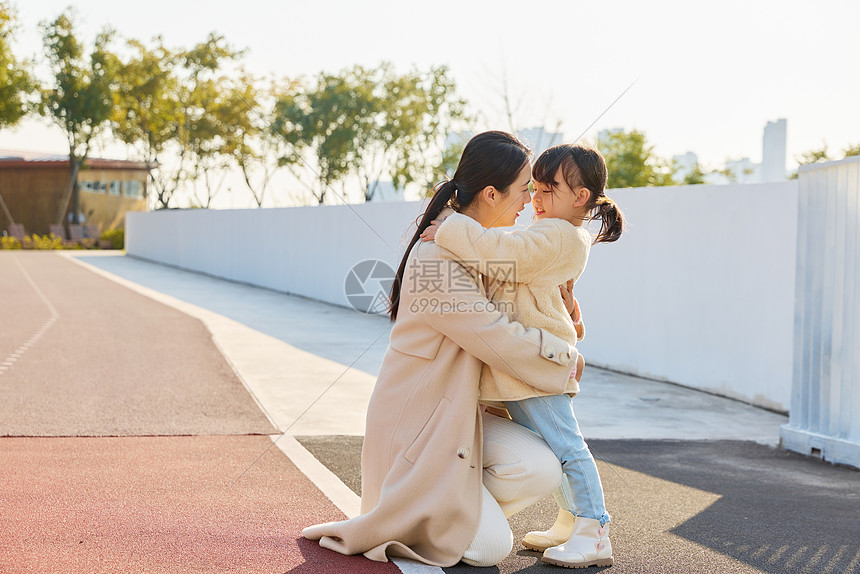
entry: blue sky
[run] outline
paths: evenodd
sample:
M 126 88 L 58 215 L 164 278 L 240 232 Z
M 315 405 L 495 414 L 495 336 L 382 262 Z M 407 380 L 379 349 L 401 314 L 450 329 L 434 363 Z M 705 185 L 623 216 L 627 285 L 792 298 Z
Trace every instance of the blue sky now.
M 845 1 L 802 2 L 750 1 L 695 2 L 663 1 L 460 1 L 441 0 L 419 3 L 367 0 L 352 2 L 245 0 L 241 3 L 152 0 L 138 4 L 102 0 L 76 1 L 82 33 L 89 38 L 107 24 L 124 36 L 148 39 L 160 33 L 170 45 L 189 46 L 216 30 L 238 47 L 247 48 L 246 65 L 255 73 L 284 77 L 314 74 L 320 70 L 335 71 L 354 64 L 375 65 L 386 59 L 402 69 L 448 63 L 472 110 L 482 117 L 480 128 L 508 129 L 501 102 L 502 76 L 506 76 L 512 98 L 520 102 L 515 117 L 520 126 L 560 124 L 568 140 L 577 137 L 633 80 L 637 83 L 586 135 L 591 138 L 600 129 L 617 127 L 642 129 L 663 156 L 695 151 L 704 163 L 715 167 L 728 158 L 748 157 L 760 162 L 762 129 L 767 120 L 788 118 L 788 167 L 795 167 L 794 156 L 826 142 L 834 153 L 860 140 L 860 76 L 856 72 L 856 56 L 860 51 L 856 24 L 860 19 L 860 3 Z M 21 26 L 16 50 L 19 56 L 34 55 L 42 49 L 37 24 L 60 13 L 69 2 L 56 0 L 17 0 Z M 31 121 L 16 129 L 0 132 L 0 147 L 64 152 L 66 140 L 58 130 Z

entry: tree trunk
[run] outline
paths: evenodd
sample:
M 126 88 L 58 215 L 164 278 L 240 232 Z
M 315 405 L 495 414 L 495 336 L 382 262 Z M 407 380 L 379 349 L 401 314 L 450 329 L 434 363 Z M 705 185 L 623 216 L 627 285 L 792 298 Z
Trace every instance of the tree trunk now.
M 4 200 L 3 199 L 1 194 L 0 197 L 0 207 L 2 207 L 3 211 L 8 219 L 9 220 L 9 224 L 11 225 L 15 224 L 15 222 Z
M 71 200 L 72 218 L 72 223 L 77 225 L 81 223 L 79 215 L 80 215 L 80 188 L 79 183 L 76 176 L 74 177 L 73 184 L 72 196 Z
M 60 202 L 57 218 L 57 223 L 61 225 L 65 225 L 66 212 L 69 210 L 71 198 L 76 195 L 76 202 L 74 216 L 74 221 L 76 221 L 79 208 L 79 187 L 77 183 L 77 177 L 82 160 L 75 157 L 70 149 L 70 176 Z

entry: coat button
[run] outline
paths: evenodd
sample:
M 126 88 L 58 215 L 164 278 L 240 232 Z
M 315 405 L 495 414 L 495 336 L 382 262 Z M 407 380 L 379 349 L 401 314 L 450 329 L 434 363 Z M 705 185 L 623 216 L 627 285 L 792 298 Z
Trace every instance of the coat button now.
M 568 351 L 564 351 L 561 356 L 561 358 L 565 364 L 569 363 L 571 359 L 571 355 Z
M 460 447 L 457 452 L 457 456 L 462 459 L 466 459 L 470 454 L 470 449 L 466 447 Z
M 547 347 L 546 347 L 544 351 L 545 351 L 547 358 L 552 358 L 555 356 L 555 352 L 553 348 L 549 346 Z

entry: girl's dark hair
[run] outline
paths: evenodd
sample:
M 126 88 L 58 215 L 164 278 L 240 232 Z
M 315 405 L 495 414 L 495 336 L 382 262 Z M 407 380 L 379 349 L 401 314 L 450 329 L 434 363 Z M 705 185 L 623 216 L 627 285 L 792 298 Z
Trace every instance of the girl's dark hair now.
M 532 176 L 533 181 L 545 184 L 554 190 L 559 182 L 554 179 L 560 167 L 562 175 L 569 188 L 586 187 L 591 193 L 586 206 L 590 214 L 588 221 L 601 220 L 601 228 L 593 243 L 614 242 L 620 238 L 624 225 L 624 216 L 614 201 L 605 194 L 608 177 L 605 161 L 598 150 L 583 145 L 563 144 L 549 149 L 542 153 L 533 167 Z
M 508 133 L 499 131 L 487 131 L 474 136 L 465 146 L 455 173 L 452 178 L 435 186 L 431 200 L 425 212 L 419 218 L 418 228 L 407 247 L 391 287 L 389 314 L 392 321 L 396 320 L 399 304 L 402 281 L 409 255 L 413 247 L 420 239 L 421 234 L 441 212 L 446 207 L 450 207 L 459 212 L 470 205 L 481 191 L 488 186 L 492 186 L 501 193 L 506 193 L 530 159 L 530 150 L 514 136 Z

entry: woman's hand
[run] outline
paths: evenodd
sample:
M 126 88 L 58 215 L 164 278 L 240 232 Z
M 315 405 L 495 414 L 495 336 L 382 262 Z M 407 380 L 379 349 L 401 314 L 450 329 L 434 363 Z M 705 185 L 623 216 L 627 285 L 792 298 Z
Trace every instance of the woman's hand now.
M 577 382 L 580 382 L 584 370 L 585 364 L 584 357 L 579 353 L 577 360 L 577 364 L 576 373 L 575 377 Z
M 584 326 L 582 322 L 582 316 L 578 301 L 573 295 L 573 280 L 569 280 L 566 284 L 559 286 L 566 309 L 571 316 L 575 329 L 578 340 L 582 340 L 584 336 Z
M 445 218 L 440 219 L 431 221 L 431 225 L 424 230 L 420 236 L 422 240 L 426 242 L 435 240 L 435 236 L 438 229 L 441 224 Z
M 581 314 L 578 302 L 573 295 L 573 289 L 574 281 L 570 280 L 563 285 L 559 286 L 566 310 L 571 316 L 574 322 L 577 323 L 581 321 Z

